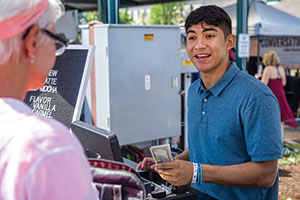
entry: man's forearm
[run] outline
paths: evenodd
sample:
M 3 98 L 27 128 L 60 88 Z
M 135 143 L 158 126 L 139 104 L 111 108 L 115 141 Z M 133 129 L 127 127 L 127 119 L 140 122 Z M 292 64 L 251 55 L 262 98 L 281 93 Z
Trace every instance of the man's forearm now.
M 184 160 L 189 161 L 189 149 L 187 148 L 184 150 L 185 151 L 175 157 L 175 159 Z
M 276 179 L 277 171 L 277 159 L 272 161 L 258 162 L 249 162 L 241 164 L 226 166 L 222 166 L 210 165 L 202 164 L 202 181 L 231 186 L 242 187 L 271 187 Z

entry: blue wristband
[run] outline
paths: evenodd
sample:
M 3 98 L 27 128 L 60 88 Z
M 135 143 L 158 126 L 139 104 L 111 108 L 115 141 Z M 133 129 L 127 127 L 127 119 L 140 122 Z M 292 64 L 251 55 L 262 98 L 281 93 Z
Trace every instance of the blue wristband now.
M 196 164 L 198 165 L 198 171 L 197 184 L 199 184 L 199 186 L 202 182 L 202 168 L 200 163 Z

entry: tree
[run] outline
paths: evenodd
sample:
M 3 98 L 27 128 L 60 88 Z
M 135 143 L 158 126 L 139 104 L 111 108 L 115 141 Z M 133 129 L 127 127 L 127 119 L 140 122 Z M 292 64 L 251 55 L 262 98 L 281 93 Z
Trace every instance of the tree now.
M 89 11 L 86 17 L 88 21 L 99 20 L 99 15 L 97 11 Z
M 184 21 L 182 11 L 183 13 L 183 6 L 184 6 L 183 2 L 176 2 L 178 3 L 173 3 L 157 4 L 151 7 L 150 14 L 150 19 L 149 23 L 151 24 L 164 25 L 169 25 L 178 24 Z
M 128 8 L 126 8 L 124 12 L 119 12 L 120 22 L 120 24 L 133 24 L 135 23 L 133 19 L 133 16 L 129 15 L 128 12 Z

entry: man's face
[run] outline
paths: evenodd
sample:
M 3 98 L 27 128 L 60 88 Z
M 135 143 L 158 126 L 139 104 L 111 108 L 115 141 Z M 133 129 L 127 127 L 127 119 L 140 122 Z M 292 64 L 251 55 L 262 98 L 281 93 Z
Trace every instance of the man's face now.
M 213 73 L 217 73 L 221 67 L 227 67 L 229 63 L 228 51 L 234 46 L 235 40 L 234 36 L 230 35 L 225 38 L 222 30 L 218 27 L 213 25 L 209 25 L 205 22 L 201 22 L 188 28 L 187 33 L 187 50 L 190 58 L 195 67 L 202 73 L 207 74 Z

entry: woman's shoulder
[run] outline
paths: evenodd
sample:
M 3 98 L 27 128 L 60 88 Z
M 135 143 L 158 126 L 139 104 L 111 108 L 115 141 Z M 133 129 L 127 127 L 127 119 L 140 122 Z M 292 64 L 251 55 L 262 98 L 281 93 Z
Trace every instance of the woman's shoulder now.
M 276 71 L 276 67 L 274 66 L 267 66 L 265 67 L 263 72 L 266 73 L 274 73 Z
M 285 68 L 283 66 L 279 66 L 278 69 L 282 71 L 285 71 Z
M 263 69 L 269 71 L 274 70 L 277 68 L 274 66 L 267 66 Z
M 71 145 L 72 146 L 78 146 L 74 135 L 70 133 L 69 129 L 66 127 L 61 123 L 54 119 L 40 116 L 32 115 L 27 116 L 29 117 L 24 118 L 24 124 L 26 120 L 26 122 L 30 128 L 29 127 L 25 134 L 31 140 L 27 142 L 31 143 L 30 141 L 34 141 L 35 145 L 40 147 L 38 148 L 41 149 L 52 151 L 54 148 L 59 147 L 63 147 Z

